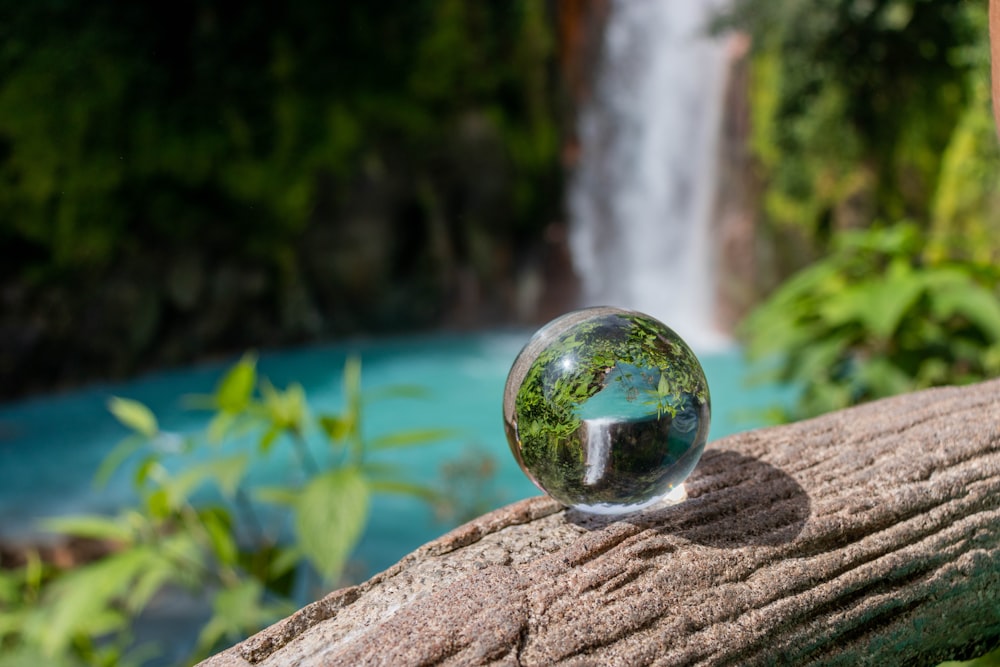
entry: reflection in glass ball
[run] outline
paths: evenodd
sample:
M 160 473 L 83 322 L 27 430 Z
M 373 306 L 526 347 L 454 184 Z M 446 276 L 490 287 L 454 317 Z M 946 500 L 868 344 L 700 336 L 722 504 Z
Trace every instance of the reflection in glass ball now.
M 507 380 L 503 401 L 505 429 L 510 448 L 522 469 L 537 486 L 563 504 L 593 513 L 612 514 L 631 512 L 656 504 L 679 488 L 700 459 L 706 443 L 711 415 L 708 384 L 696 356 L 678 335 L 659 321 L 641 313 L 606 307 L 573 311 L 547 324 L 535 334 L 516 358 Z

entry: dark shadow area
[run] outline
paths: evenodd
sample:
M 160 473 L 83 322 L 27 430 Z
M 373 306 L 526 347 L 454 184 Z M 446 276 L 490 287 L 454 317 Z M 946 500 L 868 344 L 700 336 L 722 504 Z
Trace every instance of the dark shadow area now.
M 775 546 L 790 542 L 798 536 L 810 514 L 810 501 L 807 493 L 792 477 L 775 466 L 735 452 L 708 449 L 687 483 L 688 499 L 680 504 L 655 508 L 623 517 L 596 516 L 569 509 L 565 515 L 568 521 L 589 530 L 602 528 L 618 520 L 664 533 L 678 535 L 695 543 L 717 548 L 738 548 L 748 546 Z

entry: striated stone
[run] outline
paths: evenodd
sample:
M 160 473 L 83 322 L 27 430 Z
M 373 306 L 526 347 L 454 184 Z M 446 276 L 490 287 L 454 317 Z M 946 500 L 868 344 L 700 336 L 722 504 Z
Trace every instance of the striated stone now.
M 803 422 L 731 436 L 711 444 L 688 484 L 689 500 L 681 505 L 613 520 L 565 510 L 549 498 L 532 498 L 489 513 L 426 545 L 361 585 L 336 591 L 238 645 L 201 663 L 206 667 L 229 666 L 479 664 L 510 665 L 929 664 L 987 647 L 1000 635 L 1000 443 L 1000 379 L 969 387 L 936 389 L 885 400 Z

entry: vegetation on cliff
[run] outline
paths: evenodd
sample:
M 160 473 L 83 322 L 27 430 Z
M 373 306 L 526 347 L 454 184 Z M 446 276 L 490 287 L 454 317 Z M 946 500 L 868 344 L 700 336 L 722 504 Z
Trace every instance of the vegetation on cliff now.
M 986 4 L 960 0 L 859 2 L 833 0 L 744 1 L 727 21 L 751 33 L 754 46 L 751 67 L 752 146 L 762 187 L 760 202 L 761 228 L 775 249 L 773 275 L 781 280 L 813 261 L 812 265 L 788 280 L 748 319 L 744 328 L 752 355 L 779 357 L 776 377 L 803 385 L 802 403 L 790 417 L 810 416 L 870 399 L 932 385 L 971 382 L 1000 374 L 1000 152 L 990 112 Z
M 283 4 L 202 0 L 172 5 L 7 0 L 0 25 L 0 248 L 0 397 L 93 376 L 118 376 L 152 365 L 174 363 L 209 354 L 345 334 L 433 326 L 453 315 L 459 298 L 484 321 L 513 313 L 518 248 L 540 251 L 544 228 L 554 220 L 561 202 L 553 38 L 544 3 L 395 0 L 377 5 L 299 1 Z

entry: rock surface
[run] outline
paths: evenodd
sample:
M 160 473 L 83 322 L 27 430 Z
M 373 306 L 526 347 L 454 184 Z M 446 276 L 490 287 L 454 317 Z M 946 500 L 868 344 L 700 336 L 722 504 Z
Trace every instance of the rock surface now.
M 566 511 L 547 498 L 532 498 L 492 512 L 422 547 L 364 584 L 336 591 L 238 645 L 203 662 L 204 667 L 320 665 L 414 665 L 418 664 L 579 665 L 931 664 L 988 646 L 1000 633 L 1000 379 L 970 387 L 937 389 L 889 399 L 803 422 L 736 435 L 712 443 L 688 484 L 688 502 L 612 521 Z

